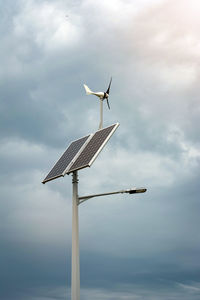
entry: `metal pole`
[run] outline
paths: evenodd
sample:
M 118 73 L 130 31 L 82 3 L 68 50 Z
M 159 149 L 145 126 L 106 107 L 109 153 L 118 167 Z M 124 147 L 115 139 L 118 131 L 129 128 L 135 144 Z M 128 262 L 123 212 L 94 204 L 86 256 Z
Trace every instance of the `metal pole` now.
M 103 101 L 104 100 L 100 99 L 100 118 L 99 129 L 102 129 L 103 127 Z
M 79 250 L 79 235 L 78 214 L 78 180 L 77 171 L 74 171 L 72 175 L 73 179 L 72 178 L 73 189 L 72 210 L 72 260 L 71 287 L 71 300 L 80 300 L 80 281 Z

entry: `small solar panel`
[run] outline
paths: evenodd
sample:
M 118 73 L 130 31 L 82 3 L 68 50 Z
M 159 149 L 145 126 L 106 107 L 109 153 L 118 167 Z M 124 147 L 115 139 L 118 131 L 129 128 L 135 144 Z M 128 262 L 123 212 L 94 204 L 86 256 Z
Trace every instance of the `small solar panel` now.
M 68 174 L 76 170 L 91 166 L 91 165 L 94 161 L 107 142 L 119 125 L 119 122 L 115 124 L 110 126 L 106 128 L 99 130 L 94 134 L 85 147 L 78 156 L 74 163 L 71 166 L 68 170 L 67 173 Z
M 42 183 L 46 183 L 46 182 L 65 175 L 65 172 L 66 170 L 70 165 L 76 157 L 77 154 L 83 149 L 90 137 L 90 135 L 89 135 L 75 141 L 71 143 L 64 153 L 51 170 L 42 182 Z

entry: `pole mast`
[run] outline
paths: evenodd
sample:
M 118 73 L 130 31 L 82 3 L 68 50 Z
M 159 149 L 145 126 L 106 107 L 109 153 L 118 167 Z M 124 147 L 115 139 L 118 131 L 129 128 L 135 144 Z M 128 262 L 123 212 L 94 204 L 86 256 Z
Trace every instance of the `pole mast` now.
M 100 117 L 99 130 L 103 128 L 103 99 L 100 98 Z
M 80 300 L 80 269 L 79 248 L 79 234 L 78 213 L 78 200 L 79 202 L 78 195 L 78 176 L 77 171 L 74 171 L 72 175 L 73 194 L 72 201 L 72 264 L 71 269 L 72 267 L 71 276 L 71 300 Z

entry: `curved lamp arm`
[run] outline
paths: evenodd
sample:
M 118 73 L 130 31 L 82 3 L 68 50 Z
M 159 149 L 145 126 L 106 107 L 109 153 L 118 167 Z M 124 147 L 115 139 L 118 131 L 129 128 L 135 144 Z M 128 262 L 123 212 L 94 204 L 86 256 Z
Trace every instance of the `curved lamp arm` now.
M 97 194 L 90 195 L 79 197 L 78 198 L 78 204 L 80 204 L 84 202 L 89 199 L 96 197 L 104 196 L 109 195 L 124 193 L 134 194 L 137 193 L 143 193 L 147 191 L 147 189 L 145 188 L 130 188 L 132 189 L 123 190 L 112 192 Z

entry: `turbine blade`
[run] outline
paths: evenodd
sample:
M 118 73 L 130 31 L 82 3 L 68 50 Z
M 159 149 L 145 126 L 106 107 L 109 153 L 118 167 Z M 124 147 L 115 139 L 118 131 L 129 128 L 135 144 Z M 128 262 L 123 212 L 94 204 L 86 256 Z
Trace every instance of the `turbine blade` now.
M 107 97 L 106 101 L 107 99 L 107 103 L 109 110 L 110 108 L 109 102 Z
M 112 77 L 111 77 L 109 85 L 107 90 L 106 93 L 109 94 L 111 84 L 112 80 Z

